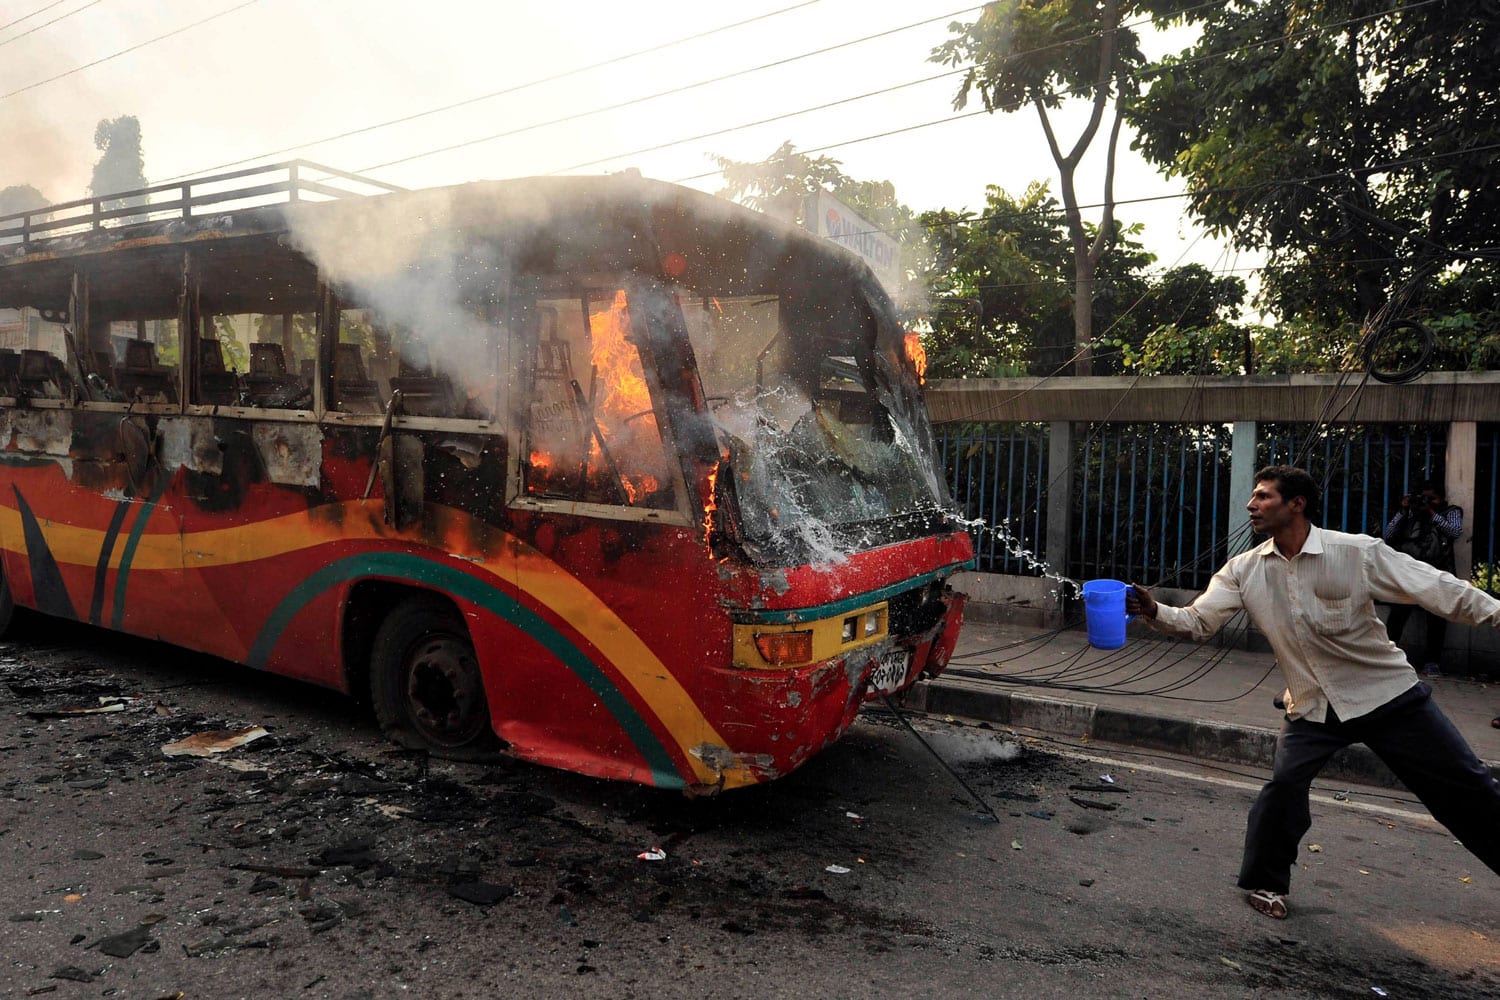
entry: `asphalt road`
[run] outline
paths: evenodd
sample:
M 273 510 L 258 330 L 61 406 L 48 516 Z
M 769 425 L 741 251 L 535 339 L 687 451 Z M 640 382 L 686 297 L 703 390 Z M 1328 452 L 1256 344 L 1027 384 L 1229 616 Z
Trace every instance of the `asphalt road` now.
M 31 623 L 0 657 L 0 996 L 76 997 L 952 997 L 1493 997 L 1500 994 L 1500 879 L 1477 864 L 1408 800 L 1375 790 L 1322 788 L 1287 922 L 1254 914 L 1232 886 L 1244 816 L 1260 776 L 1108 747 L 1075 747 L 942 719 L 916 719 L 917 729 L 999 816 L 991 820 L 912 736 L 888 717 L 868 715 L 841 743 L 773 785 L 699 801 L 512 763 L 485 766 L 429 763 L 385 745 L 363 712 L 335 695 L 79 626 Z M 164 756 L 162 747 L 197 732 L 259 725 L 271 734 L 215 759 Z M 124 696 L 121 710 L 84 716 L 64 713 Z

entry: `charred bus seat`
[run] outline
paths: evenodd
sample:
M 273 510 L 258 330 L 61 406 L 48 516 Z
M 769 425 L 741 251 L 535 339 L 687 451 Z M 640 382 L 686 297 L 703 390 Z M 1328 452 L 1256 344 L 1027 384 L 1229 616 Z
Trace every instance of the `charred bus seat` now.
M 13 349 L 0 349 L 0 395 L 14 397 L 19 394 L 19 381 L 20 355 Z
M 220 341 L 214 338 L 203 338 L 198 341 L 199 372 L 198 377 L 199 396 L 196 402 L 212 405 L 235 405 L 239 400 L 239 387 L 237 373 L 226 370 Z
M 126 342 L 124 362 L 114 369 L 114 383 L 128 401 L 158 402 L 173 403 L 177 402 L 175 368 L 163 366 L 158 362 L 155 343 L 143 340 L 134 340 Z
M 385 406 L 376 381 L 368 377 L 364 367 L 360 344 L 339 342 L 335 347 L 334 365 L 335 369 L 335 407 L 343 412 L 364 413 L 381 413 Z
M 37 349 L 24 349 L 20 354 L 19 371 L 20 393 L 32 398 L 61 399 L 65 397 L 67 388 L 71 383 L 62 359 L 46 351 Z
M 250 344 L 250 370 L 245 379 L 249 405 L 274 408 L 298 408 L 311 406 L 311 380 L 305 382 L 299 375 L 288 372 L 282 345 L 271 342 Z
M 401 409 L 409 415 L 440 417 L 453 417 L 459 415 L 460 409 L 457 396 L 450 380 L 446 374 L 434 374 L 430 366 L 422 366 L 408 362 L 403 356 L 398 375 L 391 378 L 391 389 L 402 392 Z

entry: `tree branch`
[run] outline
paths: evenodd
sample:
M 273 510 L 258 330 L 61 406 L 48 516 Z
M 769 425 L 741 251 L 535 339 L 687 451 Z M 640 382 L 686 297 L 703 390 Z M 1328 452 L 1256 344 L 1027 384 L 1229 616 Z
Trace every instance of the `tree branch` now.
M 1116 100 L 1115 116 L 1106 150 L 1106 168 L 1104 177 L 1102 213 L 1099 228 L 1089 254 L 1091 260 L 1096 264 L 1113 240 L 1114 235 L 1113 228 L 1114 200 L 1113 185 L 1116 163 L 1118 141 L 1123 121 L 1123 92 Z
M 1067 157 L 1068 164 L 1076 166 L 1093 139 L 1102 120 L 1104 110 L 1109 98 L 1109 84 L 1114 74 L 1117 43 L 1117 34 L 1120 20 L 1119 0 L 1107 0 L 1103 14 L 1104 29 L 1101 35 L 1099 70 L 1096 80 L 1090 120 Z

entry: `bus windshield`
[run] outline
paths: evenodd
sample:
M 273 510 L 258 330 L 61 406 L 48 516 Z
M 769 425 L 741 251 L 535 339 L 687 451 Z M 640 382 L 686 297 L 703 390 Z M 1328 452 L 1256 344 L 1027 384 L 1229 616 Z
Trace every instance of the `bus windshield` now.
M 701 380 L 738 502 L 740 540 L 758 560 L 788 564 L 835 561 L 852 551 L 919 534 L 945 506 L 926 427 L 914 412 L 893 352 L 876 348 L 901 341 L 892 321 L 879 319 L 853 282 L 838 291 L 830 281 L 814 294 L 792 290 L 725 296 L 677 291 Z

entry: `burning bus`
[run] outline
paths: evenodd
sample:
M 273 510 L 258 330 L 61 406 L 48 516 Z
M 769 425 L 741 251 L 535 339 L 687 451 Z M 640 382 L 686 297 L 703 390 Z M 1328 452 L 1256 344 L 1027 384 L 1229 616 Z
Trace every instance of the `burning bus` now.
M 503 752 L 589 775 L 699 791 L 738 787 L 784 775 L 838 738 L 864 701 L 943 670 L 957 640 L 963 601 L 946 583 L 973 555 L 943 485 L 921 393 L 920 351 L 864 263 L 805 232 L 692 190 L 631 176 L 533 179 L 346 197 L 328 179 L 312 184 L 291 171 L 280 184 L 214 178 L 145 191 L 144 221 L 84 201 L 0 220 L 0 307 L 34 319 L 15 344 L 0 348 L 0 619 L 16 605 L 182 646 L 368 698 L 384 731 L 401 743 L 456 757 Z

